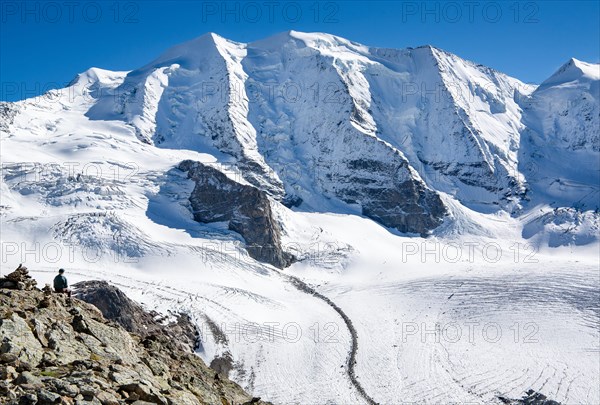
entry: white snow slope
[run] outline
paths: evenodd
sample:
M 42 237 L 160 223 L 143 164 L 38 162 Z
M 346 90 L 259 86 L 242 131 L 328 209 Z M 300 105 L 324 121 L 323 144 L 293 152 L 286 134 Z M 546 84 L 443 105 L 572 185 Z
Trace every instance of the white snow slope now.
M 23 262 L 42 283 L 50 282 L 58 266 L 66 268 L 70 282 L 94 278 L 108 280 L 153 310 L 188 312 L 202 329 L 203 345 L 198 354 L 209 363 L 216 357 L 232 360 L 229 376 L 256 395 L 278 404 L 502 403 L 499 397 L 520 398 L 530 388 L 565 404 L 600 404 L 599 141 L 600 65 L 571 60 L 537 88 L 430 46 L 400 50 L 367 47 L 330 34 L 290 32 L 245 45 L 210 34 L 172 48 L 144 67 L 127 73 L 92 68 L 78 76 L 69 86 L 32 99 L 0 104 L 1 273 L 5 274 Z M 211 164 L 238 182 L 254 185 L 267 192 L 287 250 L 299 260 L 282 271 L 247 256 L 244 239 L 221 223 L 195 223 L 188 198 L 195 184 L 175 168 L 184 158 Z M 391 190 L 406 180 L 439 195 L 448 213 L 426 238 L 387 228 L 361 214 L 378 190 Z

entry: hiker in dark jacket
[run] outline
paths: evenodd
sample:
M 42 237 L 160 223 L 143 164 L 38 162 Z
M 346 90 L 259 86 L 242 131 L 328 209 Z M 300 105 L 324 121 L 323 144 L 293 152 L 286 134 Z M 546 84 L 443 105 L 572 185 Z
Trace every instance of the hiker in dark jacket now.
M 71 297 L 71 291 L 68 287 L 68 283 L 66 277 L 63 275 L 65 270 L 61 268 L 60 270 L 59 268 L 59 273 L 54 279 L 54 286 L 55 292 L 60 293 L 64 293 L 68 295 L 68 297 Z

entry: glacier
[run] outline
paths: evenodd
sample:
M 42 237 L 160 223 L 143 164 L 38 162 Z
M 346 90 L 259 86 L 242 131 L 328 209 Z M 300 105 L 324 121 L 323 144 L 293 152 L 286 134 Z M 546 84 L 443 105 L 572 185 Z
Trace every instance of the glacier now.
M 329 34 L 289 31 L 251 43 L 238 43 L 210 33 L 171 48 L 146 65 L 129 72 L 92 68 L 78 75 L 67 87 L 15 103 L 0 103 L 0 217 L 3 273 L 23 262 L 39 280 L 49 282 L 56 268 L 65 267 L 73 280 L 100 279 L 109 281 L 151 309 L 187 313 L 203 330 L 202 358 L 209 363 L 217 358 L 227 363 L 229 376 L 252 393 L 275 403 L 502 403 L 502 398 L 521 398 L 529 388 L 562 403 L 600 403 L 599 313 L 600 65 L 571 59 L 540 85 L 533 85 L 431 46 L 402 49 L 373 48 Z

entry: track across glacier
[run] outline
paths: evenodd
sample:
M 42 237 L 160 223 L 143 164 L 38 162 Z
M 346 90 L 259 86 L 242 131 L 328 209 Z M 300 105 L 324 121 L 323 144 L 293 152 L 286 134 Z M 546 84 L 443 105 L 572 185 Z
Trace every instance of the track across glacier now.
M 317 291 L 301 280 L 293 276 L 285 275 L 296 288 L 325 302 L 336 311 L 343 320 L 351 336 L 351 347 L 348 353 L 346 369 L 347 369 L 348 376 L 352 384 L 367 403 L 373 405 L 377 404 L 367 393 L 358 380 L 355 369 L 356 359 L 358 348 L 358 334 L 351 320 L 341 308 L 330 299 Z

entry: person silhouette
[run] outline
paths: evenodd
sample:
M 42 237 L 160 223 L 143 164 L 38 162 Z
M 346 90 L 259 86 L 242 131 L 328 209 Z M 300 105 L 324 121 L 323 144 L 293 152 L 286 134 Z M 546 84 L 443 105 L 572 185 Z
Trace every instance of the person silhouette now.
M 70 299 L 71 295 L 71 291 L 68 287 L 68 283 L 67 279 L 64 275 L 65 270 L 61 268 L 61 269 L 58 270 L 59 274 L 55 277 L 53 282 L 54 286 L 54 289 L 56 293 L 62 293 L 67 294 Z

